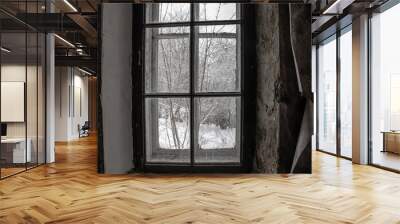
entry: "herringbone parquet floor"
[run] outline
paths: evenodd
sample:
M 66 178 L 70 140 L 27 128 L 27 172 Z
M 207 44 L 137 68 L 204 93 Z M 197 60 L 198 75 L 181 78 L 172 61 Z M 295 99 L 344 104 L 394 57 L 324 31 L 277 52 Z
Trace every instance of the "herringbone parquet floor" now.
M 96 144 L 94 138 L 87 138 L 80 141 L 57 145 L 57 163 L 41 167 L 13 177 L 0 181 L 0 223 L 161 223 L 210 223 L 214 224 L 235 223 L 370 223 L 375 224 L 400 223 L 400 175 L 381 170 L 373 167 L 353 165 L 348 161 L 320 153 L 314 152 L 313 175 L 149 175 L 120 175 L 116 176 L 100 175 L 96 174 Z

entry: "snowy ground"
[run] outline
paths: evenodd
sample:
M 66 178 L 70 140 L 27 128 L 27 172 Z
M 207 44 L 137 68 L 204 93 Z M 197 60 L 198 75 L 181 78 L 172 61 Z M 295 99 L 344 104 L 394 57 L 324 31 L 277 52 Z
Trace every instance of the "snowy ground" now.
M 201 124 L 199 134 L 199 143 L 202 149 L 211 149 L 234 148 L 235 146 L 236 128 L 221 129 L 220 127 L 213 124 Z M 181 148 L 174 144 L 174 143 L 170 121 L 161 117 L 159 120 L 159 143 L 161 148 L 167 149 L 190 148 L 190 129 L 187 123 L 183 122 L 178 122 L 176 123 L 181 144 Z

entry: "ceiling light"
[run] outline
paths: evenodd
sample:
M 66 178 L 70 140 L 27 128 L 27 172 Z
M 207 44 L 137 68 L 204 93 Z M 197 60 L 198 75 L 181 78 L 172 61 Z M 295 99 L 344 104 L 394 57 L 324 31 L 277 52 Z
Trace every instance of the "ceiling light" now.
M 62 37 L 56 34 L 53 35 L 63 42 L 69 46 L 73 48 L 75 48 L 75 44 L 74 46 L 73 44 Z
M 79 48 L 77 48 L 76 51 L 78 54 L 79 55 L 84 55 L 84 53 L 83 49 Z
M 342 0 L 337 0 L 332 4 L 325 10 L 324 11 L 322 14 L 331 14 L 330 10 L 331 12 L 336 6 L 337 8 L 337 6 L 341 1 Z
M 84 74 L 88 74 L 86 75 L 92 76 L 92 73 L 89 72 L 85 70 L 78 67 L 78 70 L 84 73 Z
M 337 0 L 331 4 L 328 8 L 324 10 L 322 14 L 327 15 L 332 14 L 330 15 L 335 15 L 342 14 L 344 10 L 345 9 L 355 2 L 357 0 Z
M 69 6 L 74 12 L 78 12 L 78 10 L 67 0 L 63 0 L 65 4 Z
M 1 47 L 1 49 L 0 47 L 1 51 L 8 53 L 9 53 L 12 51 L 4 47 Z

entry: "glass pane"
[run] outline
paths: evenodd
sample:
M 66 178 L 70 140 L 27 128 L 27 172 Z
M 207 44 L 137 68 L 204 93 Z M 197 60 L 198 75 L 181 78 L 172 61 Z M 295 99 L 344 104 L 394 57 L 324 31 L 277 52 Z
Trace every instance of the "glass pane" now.
M 196 115 L 196 129 L 197 146 L 195 152 L 195 162 L 200 163 L 240 162 L 240 144 L 239 140 L 240 132 L 240 97 L 205 97 L 195 99 Z
M 199 9 L 199 20 L 201 21 L 218 20 L 235 20 L 239 18 L 239 4 L 231 3 L 200 3 L 199 5 L 198 3 Z
M 317 99 L 316 87 L 316 83 L 317 77 L 316 79 L 317 73 L 316 69 L 317 67 L 317 54 L 316 49 L 317 49 L 315 45 L 313 45 L 312 48 L 312 90 L 314 99 Z M 317 105 L 316 101 L 313 105 L 313 111 L 314 109 L 313 118 L 313 126 L 312 145 L 312 150 L 316 150 L 316 141 L 317 119 Z
M 149 93 L 163 92 L 176 93 L 188 93 L 190 86 L 190 64 L 189 27 L 170 27 L 166 28 L 152 28 L 146 29 L 146 37 L 145 46 L 146 50 L 145 61 L 145 72 L 146 92 Z
M 145 100 L 146 108 L 146 154 L 147 162 L 155 162 L 166 163 L 170 162 L 179 163 L 185 163 L 190 162 L 190 139 L 191 135 L 190 128 L 190 100 L 187 98 L 149 98 Z
M 371 79 L 371 112 L 370 110 L 371 118 L 372 152 L 372 163 L 400 171 L 400 103 L 399 99 L 400 93 L 400 65 L 398 55 L 400 51 L 400 45 L 398 40 L 400 39 L 400 30 L 396 28 L 400 19 L 400 5 L 396 5 L 380 14 L 375 14 L 371 20 L 371 35 L 372 47 L 371 64 L 372 68 Z
M 146 22 L 149 23 L 159 23 L 180 22 L 185 22 L 190 21 L 190 4 L 186 3 L 157 3 L 153 4 L 146 4 Z
M 351 158 L 352 156 L 352 34 L 351 30 L 344 34 L 340 38 L 340 66 L 341 70 L 340 77 L 340 110 L 341 132 L 341 155 Z
M 30 160 L 28 160 L 27 167 L 29 168 L 33 167 L 37 165 L 38 156 L 37 152 L 38 148 L 37 133 L 38 129 L 37 122 L 38 112 L 37 103 L 38 103 L 37 98 L 38 88 L 37 90 L 38 72 L 38 65 L 37 67 L 38 59 L 38 34 L 34 32 L 28 32 L 27 35 L 28 51 L 27 60 L 27 78 L 26 82 L 27 96 L 26 102 L 27 106 L 26 108 L 27 114 L 27 137 L 28 151 L 30 148 Z
M 45 73 L 45 60 L 46 55 L 45 50 L 45 43 L 46 39 L 44 34 L 39 34 L 38 59 L 39 57 L 38 72 L 38 163 L 41 164 L 45 163 L 45 88 L 46 84 Z
M 318 145 L 319 149 L 332 153 L 336 153 L 336 91 L 336 43 L 336 39 L 335 39 L 327 43 L 319 46 L 318 53 L 318 63 L 319 67 L 318 76 L 318 123 Z
M 240 60 L 238 60 L 240 53 L 240 47 L 239 26 L 235 25 L 218 25 L 216 26 L 203 26 L 197 27 L 196 36 L 197 53 L 196 53 L 198 61 L 197 68 L 196 91 L 201 92 L 235 92 L 240 90 Z
M 1 38 L 1 83 L 1 149 L 1 168 L 2 177 L 8 176 L 25 170 L 26 162 L 31 162 L 32 157 L 31 144 L 30 140 L 26 141 L 25 101 L 26 81 L 27 70 L 26 61 L 27 52 L 26 43 L 26 32 L 18 33 L 2 33 Z

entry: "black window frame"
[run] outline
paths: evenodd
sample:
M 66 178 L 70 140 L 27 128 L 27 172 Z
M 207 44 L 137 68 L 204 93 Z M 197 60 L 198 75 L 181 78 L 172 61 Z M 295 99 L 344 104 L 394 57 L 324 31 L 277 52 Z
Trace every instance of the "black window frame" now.
M 243 13 L 242 5 L 237 3 L 238 14 L 236 19 L 232 20 L 215 20 L 197 21 L 194 13 L 199 3 L 186 3 L 190 5 L 190 21 L 184 22 L 174 22 L 146 23 L 146 7 L 144 4 L 141 9 L 142 13 L 141 18 L 142 25 L 140 26 L 141 32 L 141 38 L 140 52 L 133 58 L 138 60 L 136 64 L 140 66 L 141 80 L 141 109 L 143 114 L 141 127 L 143 132 L 141 144 L 135 144 L 143 149 L 141 162 L 145 171 L 168 172 L 172 171 L 209 172 L 241 172 L 243 165 L 243 136 L 244 96 L 244 68 L 243 64 L 244 59 L 243 52 L 244 45 L 243 24 Z M 189 42 L 190 48 L 190 88 L 188 93 L 146 93 L 145 86 L 145 53 L 140 53 L 145 52 L 145 38 L 146 34 L 145 30 L 149 28 L 155 28 L 170 27 L 172 26 L 189 27 L 190 33 Z M 194 42 L 196 38 L 195 31 L 195 27 L 204 26 L 209 25 L 235 25 L 239 26 L 238 32 L 240 42 L 239 47 L 241 52 L 237 57 L 240 62 L 239 87 L 238 92 L 197 92 L 195 85 L 195 53 Z M 194 116 L 195 110 L 194 105 L 196 99 L 200 99 L 203 97 L 238 97 L 240 102 L 237 107 L 240 112 L 238 119 L 239 133 L 235 136 L 239 137 L 238 146 L 240 158 L 238 163 L 229 163 L 225 162 L 215 163 L 196 163 L 194 158 L 195 150 L 195 142 L 194 131 L 195 123 Z M 151 98 L 190 98 L 190 159 L 189 163 L 170 163 L 148 162 L 146 156 L 146 126 L 144 121 L 146 112 L 144 104 L 145 100 Z
M 373 72 L 372 74 L 373 53 L 374 53 L 372 48 L 373 42 L 373 36 L 372 31 L 373 33 L 372 21 L 376 13 L 377 14 L 383 13 L 386 11 L 400 4 L 399 0 L 388 0 L 382 4 L 377 6 L 373 8 L 368 11 L 368 21 L 367 39 L 368 43 L 367 44 L 368 48 L 367 59 L 367 64 L 368 68 L 367 69 L 368 83 L 367 90 L 368 94 L 367 99 L 368 108 L 367 113 L 368 125 L 367 123 L 368 135 L 367 140 L 368 144 L 367 148 L 368 152 L 367 159 L 368 165 L 381 169 L 396 173 L 400 173 L 400 170 L 396 169 L 374 162 L 373 130 L 372 123 L 373 115 L 372 110 L 373 106 L 372 97 L 373 91 L 372 84 L 372 80 Z
M 352 32 L 352 23 L 346 20 L 344 26 L 339 28 L 335 28 L 335 32 L 334 32 L 318 41 L 316 45 L 316 79 L 316 141 L 316 150 L 321 152 L 351 161 L 352 159 L 351 157 L 343 156 L 341 148 L 341 110 L 340 106 L 341 102 L 341 92 L 340 88 L 341 82 L 341 65 L 340 61 L 341 59 L 340 44 L 341 40 L 341 36 L 348 32 Z M 320 108 L 319 101 L 320 94 L 318 90 L 319 90 L 319 61 L 319 49 L 320 45 L 330 43 L 328 42 L 335 41 L 336 43 L 336 61 L 335 59 L 336 67 L 336 128 L 336 151 L 333 153 L 319 147 L 319 137 L 320 133 L 319 126 L 319 112 Z

